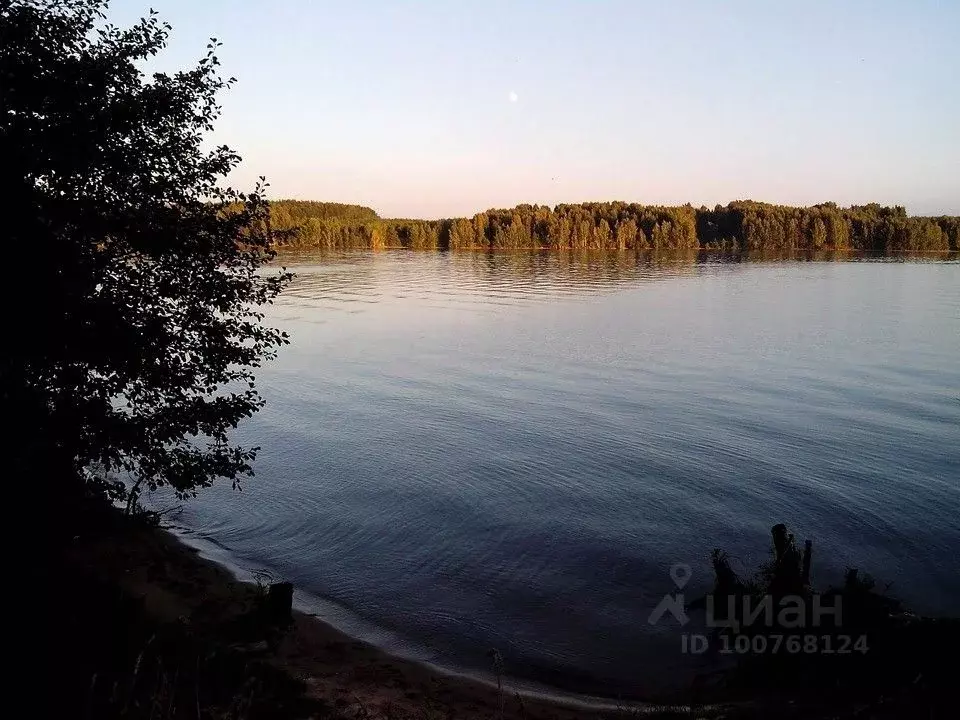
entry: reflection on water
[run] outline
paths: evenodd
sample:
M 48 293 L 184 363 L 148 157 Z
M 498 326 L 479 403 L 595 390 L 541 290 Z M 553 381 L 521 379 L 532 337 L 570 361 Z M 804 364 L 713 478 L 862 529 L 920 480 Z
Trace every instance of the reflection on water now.
M 680 655 L 676 626 L 647 624 L 648 613 L 673 586 L 667 570 L 678 561 L 693 566 L 690 597 L 711 582 L 706 560 L 713 546 L 724 547 L 749 568 L 766 552 L 769 526 L 782 520 L 815 542 L 814 578 L 825 585 L 853 564 L 877 575 L 923 612 L 960 612 L 960 457 L 956 451 L 960 421 L 960 265 L 934 262 L 750 262 L 705 255 L 386 253 L 284 258 L 298 276 L 270 313 L 270 320 L 290 332 L 294 342 L 260 376 L 267 407 L 238 433 L 242 441 L 263 446 L 255 478 L 241 495 L 216 487 L 188 507 L 181 521 L 206 533 L 248 567 L 271 567 L 303 588 L 419 645 L 437 662 L 485 668 L 488 648 L 499 648 L 511 672 L 565 687 L 628 694 L 689 677 L 689 658 Z
M 624 253 L 589 254 L 583 253 L 429 253 L 379 252 L 332 255 L 284 255 L 279 262 L 294 265 L 299 278 L 282 300 L 298 306 L 317 301 L 333 311 L 351 311 L 343 303 L 376 303 L 384 300 L 418 298 L 473 305 L 476 297 L 484 298 L 482 305 L 548 300 L 559 297 L 603 293 L 628 283 L 688 275 L 702 271 L 703 265 L 697 264 L 698 252 L 651 255 Z

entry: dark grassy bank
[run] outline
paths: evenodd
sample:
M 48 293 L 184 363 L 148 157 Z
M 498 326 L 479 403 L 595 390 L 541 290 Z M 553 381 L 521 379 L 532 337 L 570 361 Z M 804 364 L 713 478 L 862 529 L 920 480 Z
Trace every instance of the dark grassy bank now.
M 56 693 L 48 697 L 61 717 L 113 718 L 291 718 L 317 716 L 329 710 L 322 702 L 306 697 L 304 684 L 269 661 L 269 651 L 282 636 L 283 627 L 263 614 L 263 595 L 255 588 L 234 583 L 226 572 L 197 562 L 176 540 L 139 518 L 128 517 L 102 503 L 90 501 L 74 517 L 71 541 L 59 549 L 49 570 L 52 589 L 46 676 L 57 679 Z
M 944 253 L 957 250 L 960 236 L 960 217 L 909 217 L 903 207 L 885 207 L 875 204 L 842 208 L 831 202 L 808 207 L 791 207 L 751 201 L 738 201 L 712 208 L 650 206 L 620 202 L 569 204 L 550 206 L 520 205 L 511 209 L 491 209 L 468 218 L 435 220 L 381 219 L 371 208 L 345 204 L 287 200 L 271 202 L 271 222 L 281 245 L 326 249 L 379 248 L 446 249 L 660 250 L 710 249 L 735 252 L 852 251 L 886 254 L 907 253 Z

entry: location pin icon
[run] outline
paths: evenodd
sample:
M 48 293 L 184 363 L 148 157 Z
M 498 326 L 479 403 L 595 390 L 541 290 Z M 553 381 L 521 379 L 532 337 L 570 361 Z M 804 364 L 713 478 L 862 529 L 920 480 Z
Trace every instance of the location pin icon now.
M 690 566 L 682 563 L 678 563 L 673 565 L 670 570 L 670 576 L 673 581 L 679 590 L 682 590 L 684 586 L 688 583 L 692 573 Z

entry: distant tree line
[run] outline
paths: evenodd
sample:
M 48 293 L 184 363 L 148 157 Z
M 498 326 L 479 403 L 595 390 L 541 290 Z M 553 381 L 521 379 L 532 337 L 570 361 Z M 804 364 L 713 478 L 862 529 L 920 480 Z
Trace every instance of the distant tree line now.
M 436 220 L 383 219 L 368 207 L 320 202 L 281 200 L 273 202 L 271 220 L 284 244 L 325 249 L 378 249 L 398 247 L 428 249 L 678 250 L 701 249 L 759 252 L 850 250 L 884 253 L 958 251 L 959 217 L 909 217 L 902 206 L 886 207 L 875 204 L 842 208 L 831 202 L 803 208 L 740 200 L 711 208 L 651 206 L 621 202 L 562 204 L 555 207 L 525 204 L 509 209 L 491 209 L 468 218 Z

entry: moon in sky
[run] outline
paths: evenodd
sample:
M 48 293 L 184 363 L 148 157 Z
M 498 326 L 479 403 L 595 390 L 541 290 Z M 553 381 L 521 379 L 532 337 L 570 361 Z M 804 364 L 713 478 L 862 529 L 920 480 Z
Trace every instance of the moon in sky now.
M 515 104 L 518 100 L 518 96 L 516 92 L 511 90 L 508 96 L 510 102 Z

